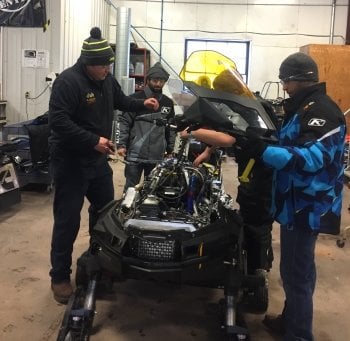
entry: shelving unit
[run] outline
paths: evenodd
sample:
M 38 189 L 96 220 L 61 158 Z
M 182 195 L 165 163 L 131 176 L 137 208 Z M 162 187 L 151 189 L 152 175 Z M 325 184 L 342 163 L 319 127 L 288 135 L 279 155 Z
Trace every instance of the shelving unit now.
M 130 72 L 129 77 L 135 79 L 135 91 L 141 91 L 144 89 L 146 82 L 146 75 L 149 69 L 150 65 L 150 51 L 144 48 L 135 48 L 130 50 Z

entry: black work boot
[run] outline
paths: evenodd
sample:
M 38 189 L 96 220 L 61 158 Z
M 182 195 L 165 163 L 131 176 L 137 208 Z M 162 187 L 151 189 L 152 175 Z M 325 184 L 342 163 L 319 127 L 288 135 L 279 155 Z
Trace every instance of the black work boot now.
M 285 326 L 285 321 L 283 315 L 265 315 L 265 317 L 262 322 L 267 328 L 270 331 L 281 336 L 285 334 L 286 329 Z

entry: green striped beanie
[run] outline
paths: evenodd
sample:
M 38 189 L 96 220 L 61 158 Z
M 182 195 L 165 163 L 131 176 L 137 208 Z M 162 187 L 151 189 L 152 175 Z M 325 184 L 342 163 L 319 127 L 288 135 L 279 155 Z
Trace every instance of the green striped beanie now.
M 114 62 L 115 58 L 114 53 L 112 49 L 107 40 L 101 37 L 101 30 L 97 27 L 93 27 L 90 31 L 90 37 L 83 41 L 83 45 L 81 50 L 81 54 L 80 58 L 82 62 L 87 65 L 108 65 Z

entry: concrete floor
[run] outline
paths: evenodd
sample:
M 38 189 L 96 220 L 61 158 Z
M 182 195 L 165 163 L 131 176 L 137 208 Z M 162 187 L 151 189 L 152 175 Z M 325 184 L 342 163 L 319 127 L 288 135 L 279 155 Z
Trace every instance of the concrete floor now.
M 66 307 L 56 303 L 52 297 L 48 272 L 50 267 L 49 260 L 49 252 L 52 224 L 52 194 L 22 191 L 22 202 L 8 210 L 0 212 L 0 266 L 1 270 L 0 285 L 0 340 L 7 341 L 34 340 L 55 340 Z M 222 290 L 184 286 L 179 287 L 171 285 L 130 280 L 114 284 L 114 292 L 97 301 L 97 313 L 94 323 L 93 341 L 112 340 L 124 341 L 151 340 L 211 341 L 224 340 L 224 335 L 220 330 L 219 312 L 217 302 L 223 295 Z M 314 298 L 314 332 L 317 341 L 350 341 L 350 272 L 349 268 L 350 256 L 350 242 L 341 249 L 336 246 L 336 237 L 321 235 L 318 240 L 316 253 L 318 273 L 318 283 Z M 279 259 L 279 228 L 276 224 L 273 233 L 273 245 L 275 253 L 275 259 L 273 268 L 269 275 L 270 295 L 269 313 L 280 313 L 284 298 L 278 271 Z M 279 340 L 267 332 L 261 322 L 263 315 L 247 315 L 246 317 L 252 341 Z M 80 233 L 76 242 L 73 256 L 75 261 L 88 245 L 86 205 L 82 212 L 82 220 Z M 223 165 L 226 192 L 234 196 L 236 185 L 231 182 L 237 176 L 234 160 L 228 159 Z M 113 163 L 117 196 L 120 196 L 123 183 L 123 165 Z M 346 209 L 350 201 L 350 189 L 345 188 L 343 227 L 350 223 L 350 216 Z

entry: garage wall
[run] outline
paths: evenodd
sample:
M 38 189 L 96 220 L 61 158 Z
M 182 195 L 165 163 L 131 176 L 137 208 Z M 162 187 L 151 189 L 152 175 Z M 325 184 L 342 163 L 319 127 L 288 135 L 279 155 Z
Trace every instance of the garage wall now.
M 286 0 L 282 1 L 272 0 L 220 1 L 208 0 L 155 0 L 147 1 L 133 0 L 129 1 L 109 0 L 46 0 L 47 16 L 51 23 L 45 33 L 41 28 L 17 28 L 1 27 L 1 45 L 2 67 L 0 73 L 2 99 L 7 100 L 6 114 L 9 124 L 33 118 L 45 112 L 48 108 L 49 88 L 38 99 L 26 101 L 24 94 L 28 91 L 31 97 L 37 97 L 47 86 L 45 79 L 50 72 L 60 72 L 75 62 L 79 55 L 82 42 L 89 34 L 90 28 L 95 25 L 100 26 L 105 37 L 109 38 L 111 43 L 115 42 L 116 6 L 131 7 L 131 24 L 139 33 L 132 29 L 132 39 L 141 47 L 149 48 L 152 52 L 152 63 L 158 60 L 158 55 L 152 50 L 159 51 L 162 43 L 162 56 L 176 74 L 182 69 L 185 38 L 249 39 L 252 43 L 249 85 L 253 91 L 261 90 L 264 82 L 270 80 L 275 81 L 280 62 L 289 54 L 299 50 L 300 46 L 311 44 L 329 44 L 330 38 L 333 0 Z M 348 0 L 337 0 L 335 10 L 334 35 L 333 44 L 344 44 L 347 22 Z M 49 50 L 49 68 L 26 68 L 22 66 L 22 49 Z M 160 38 L 161 21 L 163 23 L 162 40 Z M 144 43 L 143 38 L 151 44 Z
M 238 1 L 180 0 L 122 1 L 112 0 L 113 7 L 122 6 L 131 8 L 131 23 L 150 45 L 145 44 L 139 34 L 132 32 L 132 40 L 136 41 L 139 47 L 144 47 L 158 51 L 162 43 L 162 57 L 178 74 L 181 69 L 184 57 L 184 38 L 244 39 L 252 41 L 249 87 L 255 91 L 261 90 L 265 81 L 277 81 L 278 68 L 282 60 L 291 53 L 298 51 L 301 46 L 309 44 L 328 44 L 333 41 L 334 44 L 344 44 L 347 24 L 348 0 L 337 0 L 335 8 L 334 35 L 333 40 L 330 39 L 333 0 L 312 0 L 296 1 L 286 0 L 282 1 L 272 0 L 261 1 L 257 0 Z M 112 8 L 110 22 L 110 38 L 111 42 L 115 41 L 115 17 L 116 11 Z M 158 60 L 157 53 L 151 52 L 152 63 Z M 163 23 L 162 42 L 160 42 L 161 23 Z
M 48 105 L 50 90 L 47 86 L 46 77 L 50 72 L 58 73 L 74 63 L 79 56 L 83 40 L 88 37 L 91 27 L 100 26 L 104 36 L 108 37 L 109 21 L 109 4 L 104 0 L 46 0 L 47 12 L 47 17 L 51 21 L 45 33 L 42 28 L 27 28 L 1 27 L 1 37 L 2 73 L 0 77 L 2 85 L 2 99 L 7 100 L 6 111 L 7 120 L 9 124 L 23 121 L 34 118 L 48 111 Z M 44 50 L 49 52 L 49 67 L 24 67 L 22 63 L 22 49 Z M 35 98 L 42 93 L 37 99 L 25 99 L 25 92 L 29 92 L 31 98 Z

